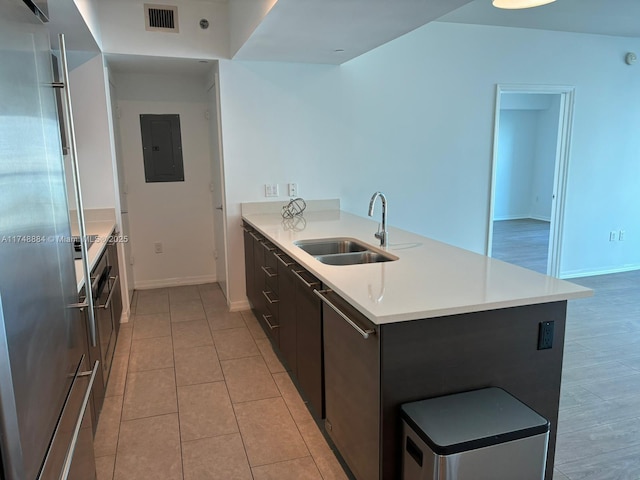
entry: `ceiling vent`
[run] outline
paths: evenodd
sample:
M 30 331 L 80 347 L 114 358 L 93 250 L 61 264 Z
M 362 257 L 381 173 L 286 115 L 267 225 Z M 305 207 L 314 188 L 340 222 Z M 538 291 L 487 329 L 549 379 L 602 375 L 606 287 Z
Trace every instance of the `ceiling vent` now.
M 145 27 L 147 31 L 167 32 L 178 33 L 178 15 L 177 6 L 163 5 L 144 4 L 145 14 Z

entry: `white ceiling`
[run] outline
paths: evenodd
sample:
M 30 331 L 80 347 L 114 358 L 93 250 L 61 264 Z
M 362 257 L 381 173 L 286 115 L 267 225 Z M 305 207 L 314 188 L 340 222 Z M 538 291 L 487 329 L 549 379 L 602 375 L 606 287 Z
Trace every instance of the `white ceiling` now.
M 541 7 L 523 10 L 501 10 L 493 7 L 489 0 L 279 0 L 256 29 L 234 58 L 247 60 L 341 64 L 431 21 L 494 25 L 633 37 L 640 38 L 640 0 L 560 0 Z M 114 71 L 138 73 L 180 72 L 202 75 L 210 69 L 211 64 L 198 63 L 198 59 L 179 59 L 163 57 L 160 51 L 157 56 L 106 55 Z M 50 0 L 52 32 L 66 32 L 68 49 L 97 52 L 98 48 L 76 9 L 73 0 Z M 166 0 L 166 3 L 177 4 L 201 0 Z M 204 0 L 221 3 L 227 0 Z M 236 2 L 249 0 L 228 0 Z
M 343 63 L 421 26 L 472 0 L 279 0 L 236 54 L 233 59 L 336 64 Z
M 504 10 L 493 7 L 490 0 L 476 0 L 442 17 L 438 21 L 473 24 L 517 27 L 561 31 L 631 37 L 640 37 L 640 0 L 558 0 L 553 3 L 539 7 L 521 10 Z
M 177 73 L 184 75 L 206 76 L 211 69 L 213 65 L 214 60 L 201 60 L 197 59 L 153 56 L 111 54 L 106 54 L 105 56 L 112 71 L 116 73 L 160 74 L 167 73 Z
M 58 49 L 58 34 L 63 33 L 65 37 L 65 43 L 68 51 L 81 51 L 97 53 L 100 51 L 93 36 L 86 25 L 73 0 L 51 0 L 48 2 L 49 12 L 49 22 L 47 26 L 50 32 L 52 48 Z

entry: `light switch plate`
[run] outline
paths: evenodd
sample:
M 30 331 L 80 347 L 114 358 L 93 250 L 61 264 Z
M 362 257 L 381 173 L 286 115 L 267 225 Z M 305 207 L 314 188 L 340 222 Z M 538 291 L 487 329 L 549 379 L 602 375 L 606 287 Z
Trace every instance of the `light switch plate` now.
M 265 197 L 277 197 L 279 194 L 278 188 L 278 184 L 265 184 Z

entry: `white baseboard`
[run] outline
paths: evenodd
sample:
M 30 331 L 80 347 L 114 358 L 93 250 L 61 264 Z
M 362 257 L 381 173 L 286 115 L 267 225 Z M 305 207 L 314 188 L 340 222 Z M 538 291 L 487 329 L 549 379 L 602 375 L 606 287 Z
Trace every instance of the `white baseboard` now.
M 232 302 L 229 305 L 229 310 L 232 312 L 243 311 L 248 310 L 250 309 L 250 305 L 248 299 L 247 299 L 240 301 Z
M 549 217 L 544 217 L 535 215 L 527 214 L 523 214 L 521 215 L 511 215 L 498 217 L 494 217 L 494 221 L 518 220 L 525 220 L 530 219 L 548 222 L 552 221 Z
M 502 216 L 498 217 L 494 216 L 493 220 L 496 221 L 514 220 L 518 220 L 528 218 L 528 215 L 505 215 L 507 216 Z
M 124 310 L 123 311 L 120 319 L 120 323 L 128 323 L 131 317 L 131 312 L 129 307 L 128 309 Z
M 546 217 L 535 215 L 530 215 L 528 218 L 541 221 L 547 222 L 551 222 L 551 218 L 550 217 Z
M 608 269 L 598 270 L 580 270 L 568 272 L 562 272 L 560 276 L 561 279 L 568 279 L 604 275 L 618 273 L 628 272 L 629 271 L 640 270 L 640 264 L 626 266 Z
M 213 283 L 217 281 L 216 275 L 205 275 L 203 276 L 184 277 L 161 279 L 157 280 L 139 281 L 134 282 L 134 288 L 140 290 L 168 287 L 191 285 L 195 285 L 209 283 Z

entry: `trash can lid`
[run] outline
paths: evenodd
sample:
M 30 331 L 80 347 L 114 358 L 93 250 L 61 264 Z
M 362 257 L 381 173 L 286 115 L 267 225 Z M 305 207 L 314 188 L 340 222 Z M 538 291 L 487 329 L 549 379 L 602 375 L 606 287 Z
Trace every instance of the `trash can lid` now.
M 437 455 L 448 455 L 524 438 L 549 431 L 549 421 L 502 389 L 494 387 L 484 389 L 439 397 L 405 404 L 401 406 L 401 416 L 408 424 Z

